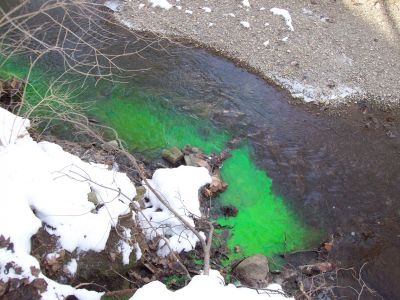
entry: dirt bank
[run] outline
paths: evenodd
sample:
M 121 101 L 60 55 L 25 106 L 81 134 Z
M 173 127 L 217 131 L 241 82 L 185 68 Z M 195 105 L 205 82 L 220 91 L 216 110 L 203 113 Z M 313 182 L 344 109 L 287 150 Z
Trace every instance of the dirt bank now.
M 170 0 L 171 8 L 153 7 L 150 1 L 128 0 L 119 5 L 118 18 L 133 29 L 150 31 L 167 36 L 175 36 L 193 41 L 221 53 L 291 91 L 294 96 L 309 101 L 336 104 L 356 99 L 364 98 L 377 102 L 383 106 L 392 106 L 400 103 L 400 86 L 397 81 L 400 76 L 400 48 L 399 44 L 400 12 L 400 4 L 394 1 L 344 0 L 302 1 L 268 0 L 250 0 L 250 7 L 244 6 L 241 0 L 223 0 L 215 1 L 193 0 Z M 283 16 L 272 12 L 273 7 L 287 10 L 291 18 L 293 30 Z

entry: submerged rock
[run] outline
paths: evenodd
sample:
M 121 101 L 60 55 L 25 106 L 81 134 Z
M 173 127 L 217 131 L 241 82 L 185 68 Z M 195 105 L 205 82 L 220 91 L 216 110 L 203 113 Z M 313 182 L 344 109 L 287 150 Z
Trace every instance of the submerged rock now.
M 221 212 L 224 217 L 236 217 L 238 213 L 238 209 L 234 206 L 232 205 L 228 205 L 226 206 L 222 206 L 221 208 Z
M 180 161 L 183 159 L 183 154 L 181 150 L 176 147 L 174 147 L 170 149 L 164 149 L 162 152 L 162 156 L 165 160 L 174 165 L 175 165 Z
M 193 153 L 184 156 L 185 164 L 188 166 L 200 167 L 204 167 L 210 170 L 210 166 L 209 165 L 204 159 L 200 158 L 198 154 L 191 154 Z
M 119 147 L 118 141 L 114 140 L 113 140 L 106 142 L 101 145 L 101 147 L 103 150 L 108 152 L 118 149 Z
M 234 271 L 239 280 L 244 284 L 251 287 L 258 288 L 262 288 L 267 286 L 268 282 L 268 276 L 269 270 L 268 261 L 267 257 L 261 254 L 256 254 L 245 259 L 237 265 Z

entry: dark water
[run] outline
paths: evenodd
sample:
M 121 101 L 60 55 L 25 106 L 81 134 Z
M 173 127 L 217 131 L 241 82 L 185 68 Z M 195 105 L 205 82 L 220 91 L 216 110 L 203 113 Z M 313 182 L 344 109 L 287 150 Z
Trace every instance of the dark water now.
M 140 57 L 131 57 L 122 61 L 126 68 L 138 69 L 145 68 L 149 70 L 135 73 L 132 83 L 154 93 L 180 111 L 210 120 L 216 125 L 235 133 L 238 138 L 247 138 L 255 150 L 255 160 L 257 165 L 265 169 L 273 180 L 273 191 L 288 201 L 310 226 L 323 230 L 334 239 L 335 245 L 332 255 L 342 262 L 342 266 L 360 268 L 365 262 L 362 275 L 368 285 L 386 299 L 397 299 L 400 292 L 397 282 L 400 277 L 400 258 L 397 254 L 400 247 L 400 169 L 399 165 L 400 149 L 400 112 L 380 112 L 361 101 L 340 110 L 327 109 L 314 105 L 296 104 L 285 91 L 280 90 L 224 59 L 202 50 L 177 45 L 163 44 L 149 48 L 142 52 Z M 126 46 L 117 42 L 111 47 L 117 52 Z M 47 64 L 52 65 L 52 57 L 48 57 Z M 139 42 L 134 46 L 139 48 L 144 45 Z
M 359 268 L 366 261 L 362 275 L 369 285 L 387 299 L 395 299 L 400 290 L 396 284 L 400 274 L 400 259 L 396 254 L 400 246 L 400 209 L 399 188 L 400 170 L 398 162 L 400 153 L 400 121 L 398 112 L 382 112 L 375 110 L 362 101 L 339 110 L 325 109 L 318 106 L 292 103 L 287 93 L 269 85 L 257 77 L 235 66 L 228 61 L 201 50 L 186 48 L 171 48 L 168 53 L 159 52 L 147 53 L 146 65 L 152 69 L 136 78 L 141 85 L 151 87 L 182 110 L 208 118 L 218 125 L 236 132 L 238 137 L 247 137 L 255 150 L 257 164 L 265 169 L 273 180 L 273 187 L 276 193 L 281 195 L 293 205 L 310 226 L 321 228 L 333 236 L 336 245 L 332 254 L 342 262 L 342 266 Z M 139 63 L 129 62 L 135 66 Z

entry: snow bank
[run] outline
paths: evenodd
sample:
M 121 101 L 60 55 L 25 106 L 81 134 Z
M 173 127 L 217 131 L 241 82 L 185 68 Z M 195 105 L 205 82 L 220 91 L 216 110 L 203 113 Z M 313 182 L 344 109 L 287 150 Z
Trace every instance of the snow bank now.
M 291 31 L 294 31 L 294 29 L 292 25 L 292 19 L 288 11 L 284 9 L 277 8 L 273 8 L 269 10 L 275 15 L 278 15 L 283 17 L 285 21 L 287 26 L 288 26 Z
M 4 266 L 8 261 L 13 261 L 19 264 L 25 272 L 32 266 L 40 267 L 38 263 L 30 254 L 30 239 L 44 223 L 48 232 L 58 236 L 61 247 L 71 252 L 76 249 L 100 251 L 104 249 L 112 226 L 116 225 L 119 216 L 130 211 L 129 206 L 131 200 L 136 194 L 136 189 L 125 174 L 109 170 L 105 165 L 86 163 L 79 158 L 66 152 L 58 145 L 47 142 L 38 143 L 32 140 L 26 129 L 29 125 L 29 121 L 19 118 L 0 108 L 1 139 L 0 152 L 0 235 L 10 239 L 14 246 L 14 252 L 2 250 L 0 266 Z M 47 293 L 51 293 L 45 299 L 58 299 L 56 295 L 65 295 L 75 290 L 70 287 L 60 285 L 46 278 L 49 288 Z M 1 269 L 0 277 L 4 280 L 16 274 L 5 274 L 5 270 Z M 87 196 L 90 192 L 95 194 L 97 199 L 89 201 Z M 82 296 L 82 299 L 92 299 L 88 296 Z
M 4 208 L 0 212 L 0 226 L 3 235 L 12 237 L 16 247 L 29 253 L 30 236 L 44 223 L 52 227 L 46 229 L 52 234 L 59 236 L 59 241 L 62 247 L 71 252 L 77 248 L 85 251 L 89 250 L 100 251 L 104 249 L 111 227 L 115 225 L 120 215 L 128 213 L 130 200 L 135 196 L 136 190 L 126 175 L 110 170 L 104 165 L 86 163 L 75 156 L 66 152 L 58 145 L 47 142 L 37 143 L 27 136 L 0 150 L 0 163 L 1 167 L 0 180 L 2 187 L 0 194 L 0 205 Z M 91 190 L 95 193 L 98 201 L 97 206 L 88 200 L 88 194 Z M 27 232 L 26 227 L 32 229 Z
M 198 195 L 199 189 L 206 184 L 211 182 L 211 178 L 206 168 L 201 167 L 179 166 L 181 167 L 170 169 L 157 169 L 153 176 L 148 182 L 169 204 L 173 208 L 189 223 L 194 227 L 194 222 L 192 216 L 201 216 Z M 148 198 L 147 207 L 138 216 L 140 225 L 144 230 L 147 239 L 151 240 L 159 235 L 163 235 L 168 238 L 169 243 L 172 249 L 177 252 L 193 250 L 198 238 L 179 221 L 157 198 L 147 187 L 146 197 Z M 170 250 L 163 239 L 159 243 L 158 255 L 165 256 L 169 254 Z
M 294 298 L 288 298 L 283 295 L 281 287 L 277 284 L 272 284 L 267 287 L 269 291 L 258 290 L 241 287 L 241 289 L 231 284 L 225 285 L 223 278 L 218 271 L 212 270 L 211 271 L 209 276 L 201 275 L 194 276 L 190 283 L 181 289 L 174 292 L 167 289 L 165 285 L 159 281 L 155 281 L 147 284 L 138 290 L 129 300 L 151 300 L 155 299 L 176 300 L 199 299 L 218 299 L 241 300 L 254 300 L 266 299 L 277 300 L 294 300 Z

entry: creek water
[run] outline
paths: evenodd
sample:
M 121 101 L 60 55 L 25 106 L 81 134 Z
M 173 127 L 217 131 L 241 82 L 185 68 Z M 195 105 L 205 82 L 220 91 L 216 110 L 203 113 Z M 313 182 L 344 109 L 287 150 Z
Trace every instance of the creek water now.
M 236 218 L 219 218 L 219 223 L 233 227 L 228 243 L 230 248 L 240 244 L 243 256 L 261 252 L 267 255 L 317 246 L 320 239 L 332 235 L 336 244 L 331 255 L 342 261 L 342 266 L 358 268 L 367 261 L 362 274 L 367 283 L 386 299 L 396 299 L 400 293 L 397 280 L 400 274 L 400 259 L 397 254 L 400 246 L 400 211 L 399 186 L 400 124 L 399 113 L 378 111 L 363 101 L 335 110 L 314 105 L 298 104 L 285 92 L 269 84 L 225 59 L 214 55 L 204 50 L 172 44 L 165 44 L 160 47 L 149 48 L 139 56 L 122 61 L 125 68 L 144 69 L 125 83 L 101 82 L 94 86 L 89 83 L 79 96 L 80 100 L 91 103 L 91 114 L 100 121 L 115 128 L 133 152 L 147 153 L 150 157 L 158 156 L 162 148 L 190 144 L 201 148 L 208 152 L 223 150 L 230 139 L 237 138 L 242 139 L 222 168 L 222 174 L 229 185 L 228 190 L 216 199 L 217 203 L 234 204 L 240 211 Z M 50 56 L 37 70 L 37 86 L 49 78 L 42 70 L 57 67 Z M 23 76 L 27 69 L 19 63 L 10 63 L 3 68 L 2 73 Z M 117 43 L 113 46 L 116 52 L 125 47 Z

